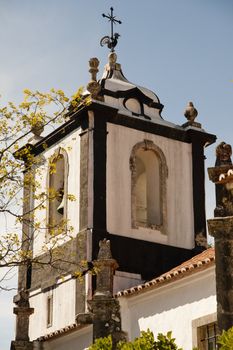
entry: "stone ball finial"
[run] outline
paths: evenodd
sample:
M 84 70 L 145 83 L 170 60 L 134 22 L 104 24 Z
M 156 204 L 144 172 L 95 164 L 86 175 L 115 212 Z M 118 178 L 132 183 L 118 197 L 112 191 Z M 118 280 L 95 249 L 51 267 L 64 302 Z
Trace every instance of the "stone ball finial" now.
M 196 108 L 194 106 L 193 102 L 189 102 L 184 112 L 184 115 L 190 124 L 193 124 L 198 114 L 198 112 Z

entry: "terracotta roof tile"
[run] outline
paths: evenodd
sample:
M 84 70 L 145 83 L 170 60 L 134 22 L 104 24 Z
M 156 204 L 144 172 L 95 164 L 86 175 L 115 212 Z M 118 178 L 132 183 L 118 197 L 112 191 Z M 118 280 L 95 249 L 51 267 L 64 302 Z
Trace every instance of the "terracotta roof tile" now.
M 215 260 L 215 251 L 213 247 L 208 249 L 188 260 L 179 265 L 180 266 L 175 267 L 169 271 L 154 279 L 145 283 L 118 292 L 116 295 L 118 297 L 131 295 L 135 293 L 138 293 L 143 290 L 150 288 L 156 285 L 158 287 L 164 282 L 170 282 L 174 281 L 179 277 L 183 277 L 189 274 L 194 272 L 195 269 L 197 272 L 204 267 L 213 265 Z
M 208 266 L 213 266 L 215 259 L 215 253 L 214 248 L 210 248 L 195 256 L 189 260 L 184 262 L 178 266 L 174 268 L 160 276 L 145 283 L 124 290 L 117 293 L 115 297 L 129 296 L 135 293 L 140 293 L 140 292 L 155 286 L 161 286 L 165 282 L 171 282 L 177 280 L 177 278 L 186 276 L 196 270 L 196 272 L 200 271 L 203 267 Z M 65 327 L 38 338 L 37 341 L 47 341 L 79 329 L 85 326 L 75 323 Z
M 81 329 L 82 328 L 86 326 L 75 323 L 72 324 L 67 326 L 60 329 L 47 334 L 36 339 L 37 341 L 41 341 L 40 342 L 49 340 L 55 338 L 64 334 L 67 334 L 75 330 Z

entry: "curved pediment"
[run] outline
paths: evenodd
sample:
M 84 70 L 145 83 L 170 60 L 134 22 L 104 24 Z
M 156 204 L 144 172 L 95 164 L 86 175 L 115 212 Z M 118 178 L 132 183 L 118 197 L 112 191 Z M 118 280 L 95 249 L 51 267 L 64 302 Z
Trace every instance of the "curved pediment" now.
M 108 103 L 122 111 L 123 110 L 127 111 L 128 113 L 132 113 L 132 116 L 138 116 L 152 121 L 156 119 L 161 119 L 161 113 L 163 106 L 160 102 L 159 98 L 155 93 L 148 89 L 129 82 L 122 73 L 120 64 L 112 63 L 105 66 L 105 71 L 103 77 L 100 81 L 101 89 L 101 95 L 103 96 L 104 102 Z

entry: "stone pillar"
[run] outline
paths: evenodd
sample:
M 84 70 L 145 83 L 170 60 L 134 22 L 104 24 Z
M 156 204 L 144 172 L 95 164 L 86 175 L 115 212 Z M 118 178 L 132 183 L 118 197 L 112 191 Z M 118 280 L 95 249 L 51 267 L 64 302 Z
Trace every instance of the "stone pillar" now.
M 97 273 L 97 277 L 96 290 L 94 294 L 94 298 L 103 297 L 111 297 L 112 299 L 113 293 L 113 279 L 115 271 L 118 267 L 116 260 L 112 258 L 110 246 L 110 241 L 105 239 L 104 240 L 99 242 L 99 247 L 100 247 L 98 255 L 97 260 L 93 262 L 94 268 L 96 269 Z
M 226 330 L 233 326 L 233 216 L 231 217 L 216 218 L 208 221 L 209 232 L 215 239 L 215 249 L 216 271 L 216 280 L 217 302 L 217 312 L 218 326 L 221 333 L 222 330 Z
M 93 264 L 97 272 L 97 286 L 92 300 L 88 302 L 90 313 L 88 314 L 79 314 L 77 317 L 77 323 L 93 323 L 93 342 L 100 337 L 106 337 L 110 335 L 112 336 L 113 350 L 116 349 L 118 341 L 126 339 L 126 334 L 121 329 L 121 318 L 119 301 L 113 297 L 113 279 L 114 273 L 119 264 L 112 257 L 110 247 L 110 242 L 105 239 L 99 243 L 100 247 L 97 260 L 93 262 Z
M 29 332 L 29 319 L 30 315 L 34 312 L 34 308 L 30 308 L 29 301 L 29 295 L 27 291 L 22 290 L 14 297 L 14 301 L 17 306 L 13 310 L 16 315 L 16 332 L 15 341 L 11 341 L 11 350 L 32 350 L 33 348 L 33 343 L 29 341 L 28 330 Z
M 208 221 L 208 227 L 210 235 L 214 237 L 215 241 L 216 278 L 217 306 L 217 318 L 219 331 L 226 330 L 233 326 L 233 168 L 230 157 L 231 157 L 231 146 L 224 143 L 221 143 L 216 150 L 217 159 L 216 162 L 215 167 L 208 169 L 209 176 L 210 180 L 214 182 L 216 186 L 216 207 L 214 213 L 215 218 Z

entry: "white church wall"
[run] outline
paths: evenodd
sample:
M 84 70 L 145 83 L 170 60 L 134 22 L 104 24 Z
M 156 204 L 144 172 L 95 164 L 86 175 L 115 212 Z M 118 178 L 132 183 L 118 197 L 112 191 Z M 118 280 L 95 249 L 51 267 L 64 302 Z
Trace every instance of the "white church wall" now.
M 122 329 L 128 332 L 129 339 L 133 339 L 139 335 L 140 331 L 150 329 L 155 335 L 160 332 L 165 333 L 172 330 L 173 337 L 175 337 L 177 344 L 185 350 L 191 350 L 195 344 L 196 338 L 192 328 L 192 322 L 197 319 L 216 312 L 216 302 L 215 279 L 214 266 L 204 271 L 177 281 L 168 283 L 163 286 L 156 289 L 128 297 L 119 297 L 121 307 L 122 323 Z
M 130 288 L 143 283 L 144 282 L 141 278 L 141 275 L 139 274 L 130 273 L 122 271 L 115 271 L 113 282 L 113 295 L 122 290 Z
M 137 238 L 153 242 L 186 248 L 193 248 L 194 243 L 193 239 L 194 231 L 193 205 L 192 169 L 192 148 L 190 144 L 185 143 L 121 126 L 115 125 L 108 123 L 107 152 L 107 229 L 109 233 Z M 154 229 L 143 227 L 136 229 L 131 226 L 131 174 L 129 162 L 132 149 L 134 145 L 145 140 L 150 140 L 161 149 L 165 156 L 168 169 L 167 188 L 167 212 L 166 216 L 167 226 L 166 235 Z
M 41 336 L 45 335 L 54 331 L 75 323 L 75 279 L 69 279 L 56 285 L 56 287 L 45 292 L 41 292 L 41 290 L 35 291 L 30 294 L 30 306 L 35 309 L 35 313 L 30 316 L 29 336 L 31 340 L 34 340 Z M 47 299 L 52 296 L 52 319 L 51 326 L 48 326 L 48 308 Z
M 89 347 L 92 343 L 92 326 L 87 326 L 84 328 L 76 331 L 66 335 L 64 335 L 61 337 L 56 338 L 49 341 L 44 342 L 43 345 L 44 346 L 43 350 L 83 350 Z
M 68 156 L 68 172 L 67 185 L 68 183 L 67 193 L 75 196 L 76 200 L 74 201 L 67 201 L 67 217 L 69 225 L 73 226 L 75 236 L 79 231 L 79 207 L 80 185 L 80 136 L 81 128 L 73 132 L 55 144 L 51 147 L 45 150 L 42 155 L 43 159 L 43 164 L 40 165 L 39 169 L 39 173 L 36 173 L 36 179 L 40 185 L 37 191 L 44 192 L 48 191 L 48 180 L 49 160 L 60 147 L 66 151 Z M 42 230 L 34 236 L 34 242 L 33 249 L 34 257 L 42 253 L 42 248 L 46 241 L 46 230 Z M 36 213 L 36 218 L 42 225 L 47 223 L 47 214 L 48 207 L 46 204 L 46 208 L 42 210 L 38 210 Z M 34 204 L 35 206 L 39 203 L 35 202 Z

